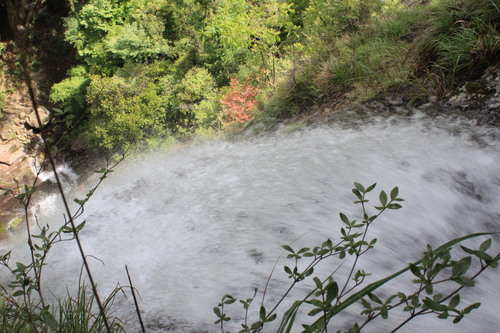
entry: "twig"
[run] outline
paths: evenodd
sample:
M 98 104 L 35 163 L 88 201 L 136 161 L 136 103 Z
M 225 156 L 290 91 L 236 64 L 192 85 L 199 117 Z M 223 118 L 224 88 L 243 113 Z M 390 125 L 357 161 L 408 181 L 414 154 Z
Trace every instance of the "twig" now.
M 146 332 L 142 318 L 140 309 L 136 298 L 135 291 L 129 272 L 128 267 L 126 264 L 125 267 L 127 275 L 129 281 L 132 294 L 136 310 L 136 311 L 141 327 L 143 333 L 147 333 Z

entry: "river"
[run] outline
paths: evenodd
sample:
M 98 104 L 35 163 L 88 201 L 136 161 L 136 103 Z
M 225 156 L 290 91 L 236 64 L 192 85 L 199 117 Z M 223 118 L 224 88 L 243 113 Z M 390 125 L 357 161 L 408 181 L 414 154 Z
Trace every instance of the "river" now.
M 150 332 L 218 332 L 212 309 L 225 293 L 241 299 L 251 297 L 255 288 L 263 289 L 267 278 L 282 251 L 281 244 L 293 244 L 297 248 L 318 245 L 327 238 L 338 241 L 340 225 L 339 212 L 361 220 L 360 208 L 351 191 L 354 181 L 366 185 L 377 183 L 371 199 L 376 204 L 379 191 L 399 187 L 401 197 L 405 199 L 402 210 L 386 211 L 370 228 L 370 238 L 377 237 L 375 248 L 361 258 L 360 267 L 373 274 L 367 278 L 369 282 L 390 274 L 419 259 L 428 244 L 436 247 L 450 239 L 474 232 L 499 231 L 500 203 L 500 132 L 497 128 L 477 127 L 465 120 L 445 117 L 429 117 L 416 111 L 410 115 L 356 118 L 352 121 L 279 132 L 231 141 L 208 141 L 173 151 L 153 153 L 130 159 L 112 173 L 88 204 L 84 216 L 87 224 L 81 235 L 86 253 L 100 259 L 90 259 L 101 292 L 108 292 L 118 284 L 128 285 L 124 265 L 128 265 L 135 285 L 142 298 L 140 304 Z M 479 301 L 483 304 L 457 325 L 431 315 L 411 321 L 399 332 L 495 332 L 500 324 L 498 314 L 500 288 L 497 271 L 490 269 L 478 278 L 476 287 L 465 290 L 461 300 L 466 304 Z M 64 294 L 66 285 L 75 286 L 81 267 L 79 256 L 73 244 L 61 242 L 51 253 L 45 273 L 44 286 L 57 294 Z M 280 257 L 266 297 L 266 306 L 271 306 L 290 283 L 282 267 L 291 263 Z M 57 196 L 50 196 L 38 205 L 39 219 L 56 226 L 63 218 Z M 137 329 L 130 298 L 117 301 L 117 313 L 124 318 L 133 332 Z M 350 262 L 330 261 L 314 273 L 323 276 L 341 266 L 335 277 L 344 281 Z M 378 320 L 365 332 L 385 332 L 396 326 L 402 317 L 397 313 L 386 320 Z M 405 275 L 382 293 L 410 289 L 412 276 Z M 353 310 L 332 321 L 332 332 L 355 319 L 358 312 Z M 236 303 L 227 307 L 229 315 L 236 320 L 242 316 L 241 306 Z M 72 197 L 83 197 L 88 182 L 73 187 Z M 307 291 L 308 284 L 304 281 L 293 296 L 298 298 Z M 499 250 L 499 237 L 493 237 L 492 253 Z M 466 243 L 476 248 L 486 237 Z M 234 333 L 241 327 L 228 325 Z M 459 249 L 454 255 L 465 255 Z

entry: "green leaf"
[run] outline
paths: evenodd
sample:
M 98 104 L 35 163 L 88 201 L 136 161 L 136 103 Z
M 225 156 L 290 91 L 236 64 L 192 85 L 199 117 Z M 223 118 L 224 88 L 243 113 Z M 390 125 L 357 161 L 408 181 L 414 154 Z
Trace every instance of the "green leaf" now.
M 366 189 L 366 193 L 370 192 L 371 191 L 376 187 L 376 183 L 373 184 Z
M 374 302 L 378 303 L 379 304 L 383 304 L 383 302 L 375 295 L 371 293 L 368 293 L 368 297 Z
M 327 294 L 326 301 L 327 305 L 330 305 L 335 298 L 337 297 L 339 289 L 338 284 L 335 282 L 334 282 L 330 284 L 327 289 Z
M 487 240 L 480 245 L 479 251 L 485 252 L 486 251 L 490 248 L 491 244 L 491 238 Z
M 438 303 L 429 298 L 427 298 L 423 300 L 423 303 L 430 309 L 436 311 L 443 311 L 447 310 L 447 307 L 444 305 Z
M 403 207 L 400 204 L 392 203 L 393 204 L 388 204 L 386 207 L 389 209 L 395 209 L 393 210 L 400 209 Z
M 263 322 L 259 321 L 254 323 L 251 325 L 251 330 L 257 330 L 262 327 L 262 323 Z
M 425 292 L 428 294 L 432 294 L 433 292 L 433 284 L 431 283 L 427 283 L 425 286 Z
M 465 247 L 461 245 L 460 246 L 464 252 L 471 254 L 475 254 L 475 251 Z
M 15 297 L 24 295 L 24 290 L 19 290 L 15 292 L 13 294 L 14 298 Z
M 423 277 L 422 273 L 421 273 L 419 268 L 415 265 L 414 264 L 410 264 L 409 267 L 410 271 L 417 277 L 421 278 Z
M 437 318 L 443 319 L 447 319 L 449 316 L 448 312 L 443 312 L 437 316 L 439 317 Z
M 458 294 L 454 296 L 453 296 L 448 304 L 449 308 L 454 309 L 459 305 L 460 301 L 460 295 Z
M 379 197 L 381 204 L 381 205 L 385 207 L 387 203 L 388 198 L 387 197 L 387 193 L 386 195 L 385 191 L 381 191 Z
M 86 221 L 84 221 L 76 227 L 77 232 L 78 231 L 81 231 L 84 227 L 86 223 Z
M 463 310 L 464 314 L 467 314 L 471 312 L 471 311 L 480 307 L 481 303 L 477 302 L 479 303 L 475 303 L 468 306 Z
M 340 211 L 339 215 L 342 221 L 343 222 L 348 225 L 350 224 L 350 222 L 346 215 L 341 212 Z
M 474 281 L 468 278 L 461 276 L 462 277 L 452 278 L 452 280 L 461 285 L 467 287 L 471 287 L 475 285 Z
M 319 313 L 324 311 L 320 308 L 315 308 L 311 310 L 308 314 L 310 316 L 314 316 Z
M 480 251 L 476 251 L 475 254 L 477 257 L 486 261 L 491 261 L 494 259 L 491 256 L 484 252 Z
M 322 308 L 324 304 L 323 303 L 323 302 L 317 299 L 310 299 L 312 300 L 308 300 L 307 303 L 311 304 L 317 307 Z
M 288 245 L 282 245 L 281 247 L 287 251 L 293 253 L 295 253 L 293 249 Z
M 277 318 L 277 314 L 274 314 L 272 315 L 268 318 L 265 320 L 265 322 L 269 322 L 273 321 Z
M 54 317 L 48 310 L 44 308 L 41 312 L 40 314 L 42 318 L 42 319 L 51 329 L 55 331 L 58 327 L 58 323 L 56 319 Z
M 382 308 L 380 312 L 381 316 L 383 319 L 387 319 L 389 315 L 388 314 L 388 309 L 384 307 L 385 308 Z
M 231 296 L 229 295 L 227 295 L 224 297 L 226 298 L 226 296 L 227 296 L 227 299 L 226 299 L 224 299 L 223 303 L 226 304 L 232 304 L 237 300 Z
M 19 262 L 16 262 L 16 267 L 17 265 L 18 270 L 23 271 L 28 267 L 23 264 Z
M 76 197 L 73 201 L 79 205 L 81 206 L 85 205 L 85 204 L 87 200 L 82 200 L 77 198 Z
M 470 267 L 472 259 L 470 256 L 469 257 L 465 257 L 453 264 L 452 271 L 452 278 L 460 277 L 461 275 L 465 274 Z
M 359 200 L 363 200 L 362 194 L 356 189 L 352 189 L 352 193 L 354 193 L 354 194 Z M 356 203 L 358 203 L 357 201 Z
M 321 281 L 318 277 L 314 277 L 313 280 L 315 282 L 317 290 L 318 289 L 322 289 L 322 285 L 323 286 Z
M 332 239 L 327 239 L 326 241 L 322 243 L 322 247 L 325 248 L 332 248 L 333 244 L 331 240 Z
M 220 309 L 219 307 L 215 307 L 214 306 L 213 311 L 218 318 L 222 318 L 222 314 Z
M 301 249 L 296 253 L 301 254 L 307 252 L 311 249 L 310 248 L 306 247 Z
M 364 187 L 360 184 L 356 182 L 354 182 L 354 184 L 355 188 L 361 192 L 361 193 L 365 193 L 366 191 Z
M 365 307 L 367 309 L 371 310 L 372 308 L 370 303 L 364 298 L 363 297 L 360 301 L 363 307 Z
M 399 191 L 398 187 L 395 187 L 395 189 L 394 187 L 390 193 L 390 196 L 391 200 L 392 200 L 396 199 L 399 193 Z
M 260 318 L 263 322 L 265 320 L 266 314 L 266 310 L 264 306 L 262 305 L 260 308 Z

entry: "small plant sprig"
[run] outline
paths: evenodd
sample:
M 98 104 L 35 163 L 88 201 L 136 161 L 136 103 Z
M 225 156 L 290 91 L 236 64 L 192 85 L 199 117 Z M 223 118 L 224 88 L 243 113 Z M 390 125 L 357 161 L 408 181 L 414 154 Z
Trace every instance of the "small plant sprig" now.
M 40 231 L 36 234 L 32 234 L 29 216 L 29 207 L 32 196 L 36 190 L 36 179 L 31 187 L 27 185 L 21 186 L 17 180 L 13 188 L 2 188 L 4 196 L 11 196 L 18 200 L 25 210 L 25 220 L 31 261 L 28 263 L 16 262 L 15 265 L 10 264 L 11 251 L 0 256 L 0 265 L 7 269 L 13 276 L 7 287 L 0 285 L 0 291 L 3 301 L 0 305 L 1 310 L 0 317 L 4 319 L 4 327 L 15 327 L 16 323 L 24 322 L 35 332 L 48 332 L 48 330 L 56 330 L 58 323 L 49 306 L 45 303 L 42 286 L 42 271 L 45 266 L 46 259 L 53 246 L 59 242 L 70 241 L 74 239 L 75 233 L 70 224 L 70 219 L 65 218 L 64 223 L 57 230 L 51 230 L 50 225 L 39 226 L 36 214 L 35 219 Z M 96 185 L 87 192 L 84 199 L 75 198 L 74 202 L 78 204 L 78 208 L 71 218 L 73 222 L 83 214 L 85 205 L 108 175 L 125 159 L 126 154 L 122 154 L 113 164 L 108 160 L 106 166 L 95 172 L 101 174 Z M 81 221 L 75 228 L 77 234 L 85 227 L 86 221 Z M 38 174 L 42 171 L 41 167 Z
M 358 183 L 354 183 L 353 193 L 357 200 L 353 202 L 362 206 L 362 218 L 359 222 L 351 219 L 343 213 L 338 214 L 343 224 L 340 230 L 340 239 L 336 244 L 329 238 L 321 244 L 312 248 L 307 247 L 295 250 L 289 245 L 282 245 L 288 259 L 293 261 L 293 265 L 284 265 L 284 271 L 293 282 L 268 312 L 264 304 L 267 287 L 264 291 L 259 313 L 259 319 L 250 325 L 247 324 L 248 310 L 256 294 L 246 301 L 240 300 L 245 310 L 245 322 L 240 333 L 261 332 L 265 324 L 277 319 L 277 310 L 298 283 L 312 276 L 315 287 L 302 299 L 294 301 L 292 305 L 284 311 L 277 332 L 291 332 L 300 308 L 306 303 L 309 307 L 308 316 L 315 319 L 311 324 L 302 323 L 303 333 L 326 332 L 333 327 L 332 319 L 353 304 L 359 302 L 365 309 L 360 313 L 367 318 L 360 324 L 354 323 L 345 333 L 357 333 L 370 322 L 379 317 L 385 319 L 389 317 L 389 311 L 402 305 L 409 316 L 392 331 L 394 332 L 411 320 L 418 316 L 435 313 L 441 319 L 454 318 L 452 322 L 457 323 L 481 303 L 473 303 L 461 309 L 456 308 L 460 302 L 459 290 L 474 285 L 474 279 L 489 267 L 495 268 L 498 264 L 499 256 L 486 253 L 491 245 L 491 239 L 484 241 L 477 251 L 462 247 L 463 251 L 480 259 L 480 267 L 470 278 L 465 275 L 471 266 L 471 255 L 454 261 L 450 252 L 453 246 L 471 238 L 491 234 L 487 233 L 470 234 L 450 241 L 434 250 L 429 245 L 422 259 L 393 274 L 360 289 L 365 279 L 370 273 L 358 268 L 359 259 L 376 244 L 377 238 L 369 239 L 368 231 L 373 222 L 385 211 L 400 209 L 403 199 L 399 197 L 399 190 L 396 186 L 388 193 L 382 190 L 379 194 L 379 203 L 373 207 L 376 211 L 370 215 L 367 208 L 367 194 L 375 189 L 376 183 L 366 188 Z M 418 286 L 415 292 L 408 294 L 398 292 L 382 301 L 374 292 L 379 288 L 407 271 L 411 271 L 416 278 L 413 282 Z M 334 275 L 338 268 L 324 278 L 313 276 L 315 267 L 329 258 L 344 260 L 348 256 L 354 257 L 346 278 L 335 279 Z M 234 303 L 236 299 L 230 295 L 226 295 L 214 310 L 219 319 L 216 323 L 229 322 L 230 318 L 224 311 L 224 306 Z M 435 286 L 440 286 L 450 282 L 460 286 L 445 293 L 437 292 Z M 308 259 L 308 263 L 302 264 L 303 259 Z M 225 333 L 223 324 L 220 332 Z M 451 268 L 451 273 L 444 277 Z

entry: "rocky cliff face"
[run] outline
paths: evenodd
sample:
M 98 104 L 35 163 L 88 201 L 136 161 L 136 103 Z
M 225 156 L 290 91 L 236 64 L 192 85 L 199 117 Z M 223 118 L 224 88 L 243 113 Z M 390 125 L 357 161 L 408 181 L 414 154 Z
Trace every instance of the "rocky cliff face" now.
M 28 103 L 27 99 L 20 94 L 10 94 L 6 100 L 0 113 L 0 188 L 11 188 L 16 186 L 16 180 L 21 188 L 25 185 L 31 186 L 35 179 L 35 166 L 39 158 L 39 144 L 41 140 L 39 133 L 39 125 L 32 107 Z M 11 223 L 18 220 L 20 212 L 21 206 L 16 199 L 9 195 L 7 196 L 0 196 L 0 235 L 3 228 L 8 228 Z M 39 112 L 42 122 L 43 127 L 50 121 L 50 113 L 46 108 L 40 107 Z
M 464 82 L 457 91 L 449 95 L 445 102 L 445 106 L 476 120 L 480 124 L 486 124 L 500 126 L 500 67 L 489 67 L 479 79 L 471 81 Z

